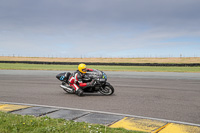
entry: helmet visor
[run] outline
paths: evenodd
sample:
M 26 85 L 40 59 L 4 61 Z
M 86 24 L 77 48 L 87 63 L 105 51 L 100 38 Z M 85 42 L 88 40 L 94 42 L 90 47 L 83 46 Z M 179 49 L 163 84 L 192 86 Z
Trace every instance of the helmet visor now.
M 86 69 L 86 68 L 81 70 L 84 72 L 88 71 Z

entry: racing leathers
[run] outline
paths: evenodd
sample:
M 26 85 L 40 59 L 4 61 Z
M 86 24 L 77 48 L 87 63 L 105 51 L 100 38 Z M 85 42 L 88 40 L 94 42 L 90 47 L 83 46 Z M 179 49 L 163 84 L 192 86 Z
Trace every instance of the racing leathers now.
M 90 86 L 91 86 L 92 83 L 91 82 L 89 83 L 83 83 L 83 79 L 85 74 L 82 73 L 78 70 L 73 73 L 72 74 L 69 78 L 69 85 L 74 88 L 75 91 L 78 96 L 79 94 L 79 96 L 83 94 L 82 88 L 84 88 Z M 85 69 L 88 71 L 93 71 L 93 69 Z

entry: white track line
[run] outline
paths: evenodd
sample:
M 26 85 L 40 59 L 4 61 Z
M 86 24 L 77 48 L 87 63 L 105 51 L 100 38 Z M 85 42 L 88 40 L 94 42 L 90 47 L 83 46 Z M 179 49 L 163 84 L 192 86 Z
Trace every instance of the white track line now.
M 21 105 L 32 106 L 45 107 L 54 108 L 61 109 L 76 110 L 96 113 L 100 113 L 114 115 L 120 115 L 126 117 L 132 117 L 144 119 L 156 120 L 170 123 L 182 124 L 187 125 L 196 126 L 200 127 L 200 124 L 189 123 L 185 122 L 177 121 L 162 119 L 149 117 L 139 116 L 126 114 L 114 113 L 110 112 L 98 111 L 92 110 L 80 109 L 74 108 L 62 107 L 54 106 L 42 105 L 34 104 L 20 103 L 10 102 L 6 102 L 0 101 L 1 105 L 2 103 L 5 104 L 12 104 Z

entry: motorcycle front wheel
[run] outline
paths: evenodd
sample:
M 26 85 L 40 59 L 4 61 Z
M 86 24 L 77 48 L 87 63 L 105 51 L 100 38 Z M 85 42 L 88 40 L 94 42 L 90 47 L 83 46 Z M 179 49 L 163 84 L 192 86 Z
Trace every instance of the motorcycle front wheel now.
M 112 85 L 106 85 L 100 88 L 102 89 L 99 89 L 99 92 L 104 95 L 108 95 L 106 96 L 111 95 L 114 93 L 114 89 Z

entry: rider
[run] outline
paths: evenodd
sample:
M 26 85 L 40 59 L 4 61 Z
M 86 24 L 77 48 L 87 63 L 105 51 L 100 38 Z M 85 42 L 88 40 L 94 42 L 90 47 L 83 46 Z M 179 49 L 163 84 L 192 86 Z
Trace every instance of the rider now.
M 83 95 L 83 91 L 82 89 L 86 87 L 90 87 L 94 85 L 94 80 L 90 81 L 92 82 L 87 83 L 83 83 L 83 79 L 85 75 L 86 72 L 89 71 L 93 71 L 93 69 L 89 69 L 85 66 L 87 65 L 82 63 L 80 65 L 79 63 L 78 70 L 73 73 L 69 78 L 69 85 L 74 88 L 75 91 L 78 96 L 82 96 Z

